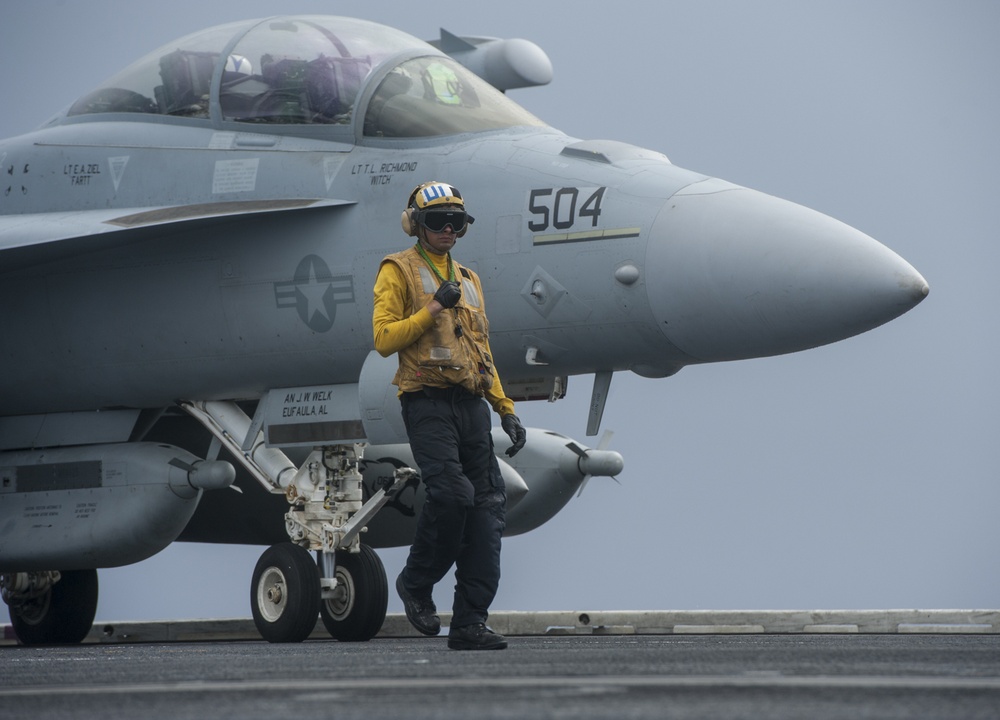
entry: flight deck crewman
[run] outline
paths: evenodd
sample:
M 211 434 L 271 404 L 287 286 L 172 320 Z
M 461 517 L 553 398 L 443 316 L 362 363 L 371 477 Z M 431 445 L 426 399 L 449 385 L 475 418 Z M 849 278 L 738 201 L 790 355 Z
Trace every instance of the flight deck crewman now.
M 490 406 L 501 416 L 501 425 L 514 444 L 506 451 L 511 457 L 525 444 L 525 432 L 502 386 L 492 360 L 482 289 L 477 274 L 453 261 L 449 252 L 475 219 L 468 215 L 460 191 L 449 184 L 435 181 L 419 185 L 410 195 L 402 218 L 403 230 L 418 241 L 412 248 L 383 258 L 374 288 L 373 332 L 375 348 L 384 358 L 398 352 L 399 367 L 393 382 L 398 387 L 402 413 L 413 455 L 425 485 L 426 496 L 406 565 L 395 582 L 409 621 L 424 635 L 438 635 L 441 623 L 431 595 L 434 587 L 454 565 L 456 583 L 448 645 L 452 649 L 506 649 L 507 640 L 485 626 L 499 583 L 501 537 L 505 524 L 506 493 L 492 443 Z

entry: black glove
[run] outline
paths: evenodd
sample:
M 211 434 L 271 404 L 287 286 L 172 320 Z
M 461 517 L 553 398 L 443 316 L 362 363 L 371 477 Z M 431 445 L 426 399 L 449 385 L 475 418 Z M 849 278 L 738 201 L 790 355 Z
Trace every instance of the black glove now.
M 461 289 L 459 284 L 454 281 L 445 281 L 440 286 L 434 296 L 434 299 L 438 301 L 444 308 L 453 308 L 458 302 L 461 296 Z
M 508 414 L 502 417 L 501 424 L 502 428 L 511 439 L 513 445 L 505 451 L 507 457 L 512 457 L 524 447 L 526 439 L 526 432 L 519 419 L 515 414 Z

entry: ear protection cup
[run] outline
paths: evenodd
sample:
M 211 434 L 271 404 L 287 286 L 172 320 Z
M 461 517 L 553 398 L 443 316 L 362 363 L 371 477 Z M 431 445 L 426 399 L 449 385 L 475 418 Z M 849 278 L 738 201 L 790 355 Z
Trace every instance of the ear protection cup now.
M 401 225 L 404 232 L 407 236 L 414 237 L 417 235 L 417 228 L 413 217 L 414 213 L 414 209 L 409 207 L 403 211 L 401 218 Z

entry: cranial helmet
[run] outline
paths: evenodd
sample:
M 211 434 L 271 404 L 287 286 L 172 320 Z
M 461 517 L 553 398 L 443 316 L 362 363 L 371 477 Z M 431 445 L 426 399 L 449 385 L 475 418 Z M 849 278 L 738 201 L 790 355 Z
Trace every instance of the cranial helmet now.
M 436 181 L 430 181 L 417 186 L 411 193 L 401 219 L 402 228 L 408 236 L 416 236 L 418 228 L 428 210 L 441 206 L 457 206 L 465 210 L 465 204 L 459 189 L 447 183 Z M 464 236 L 468 228 L 468 224 L 475 222 L 473 217 L 465 213 L 467 221 L 460 230 L 456 228 L 456 235 L 460 237 Z

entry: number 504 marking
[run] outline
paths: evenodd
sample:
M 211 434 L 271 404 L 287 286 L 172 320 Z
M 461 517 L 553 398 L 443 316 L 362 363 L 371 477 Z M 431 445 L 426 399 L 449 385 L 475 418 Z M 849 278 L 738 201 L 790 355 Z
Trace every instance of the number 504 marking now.
M 533 219 L 529 220 L 528 229 L 534 232 L 543 232 L 551 228 L 566 230 L 574 226 L 578 221 L 582 223 L 589 219 L 589 227 L 596 227 L 601 213 L 601 206 L 606 187 L 588 188 L 564 187 L 559 189 L 549 188 L 534 189 L 530 191 L 528 209 Z

